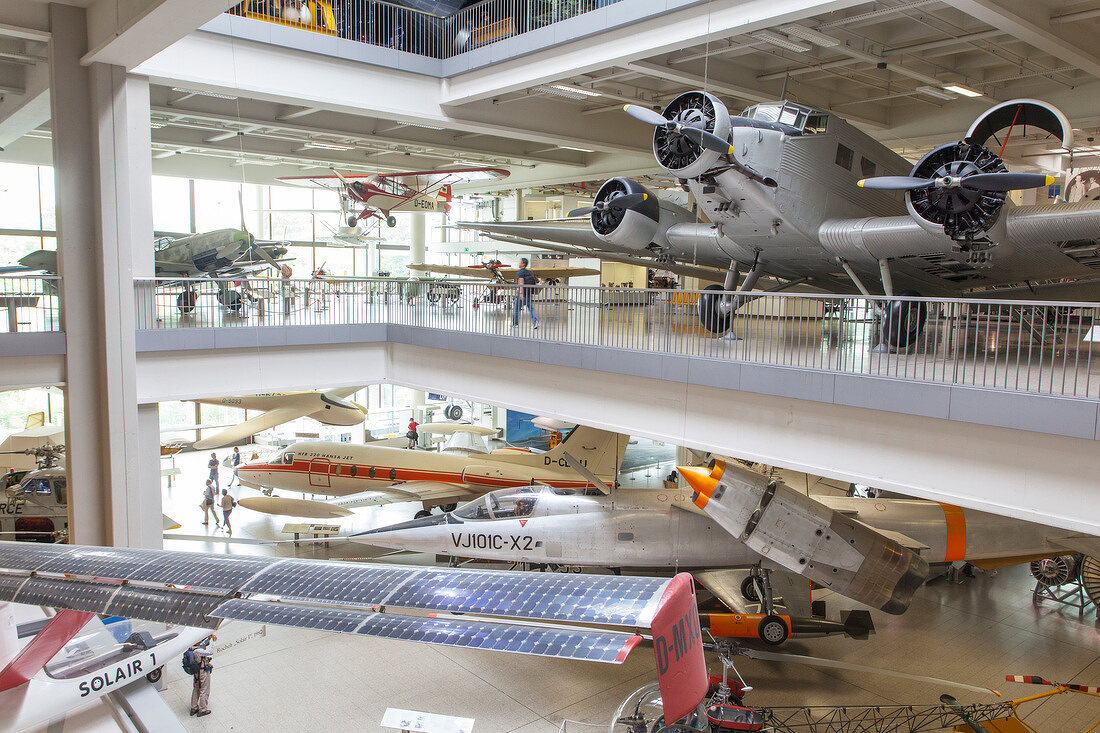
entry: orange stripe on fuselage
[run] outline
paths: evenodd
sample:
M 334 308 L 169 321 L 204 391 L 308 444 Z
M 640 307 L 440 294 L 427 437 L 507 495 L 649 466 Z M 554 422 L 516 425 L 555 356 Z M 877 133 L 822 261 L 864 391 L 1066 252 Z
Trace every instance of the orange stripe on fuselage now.
M 508 488 L 519 485 L 516 479 L 500 478 L 478 477 L 476 483 L 463 480 L 461 473 L 383 466 L 371 466 L 359 464 L 344 464 L 331 463 L 328 473 L 339 478 L 386 482 L 428 481 Z M 261 471 L 286 474 L 295 474 L 308 477 L 311 473 L 309 469 L 310 461 L 294 461 L 293 465 L 279 464 L 254 464 L 248 467 L 246 471 Z M 591 485 L 587 481 L 581 480 L 547 479 L 539 482 L 557 488 L 584 488 Z M 356 467 L 356 476 L 349 473 L 352 465 Z M 395 471 L 394 479 L 388 478 L 391 469 Z M 376 475 L 370 478 L 369 471 L 373 467 Z M 312 472 L 316 475 L 323 475 L 325 472 Z
M 964 510 L 960 507 L 941 503 L 940 505 L 944 513 L 946 530 L 945 553 L 945 563 L 965 559 L 966 551 L 966 524 Z

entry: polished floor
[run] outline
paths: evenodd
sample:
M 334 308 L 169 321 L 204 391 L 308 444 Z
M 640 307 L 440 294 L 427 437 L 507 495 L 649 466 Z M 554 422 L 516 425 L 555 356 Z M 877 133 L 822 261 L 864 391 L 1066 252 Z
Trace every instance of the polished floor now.
M 651 650 L 640 646 L 622 666 L 586 664 L 405 643 L 267 626 L 265 636 L 242 643 L 217 657 L 211 700 L 212 715 L 198 720 L 187 715 L 191 680 L 172 668 L 165 697 L 190 731 L 247 731 L 274 728 L 299 731 L 376 730 L 387 707 L 473 717 L 476 732 L 551 733 L 558 730 L 597 731 L 625 696 L 655 678 Z M 960 585 L 940 579 L 920 590 L 910 610 L 901 617 L 873 612 L 877 633 L 868 641 L 828 638 L 787 642 L 785 650 L 989 686 L 1015 698 L 1037 693 L 1040 688 L 1004 682 L 1005 674 L 1034 674 L 1053 680 L 1100 684 L 1100 634 L 1094 609 L 1078 619 L 1076 611 L 1032 604 L 1030 574 L 1021 566 L 969 579 Z M 906 680 L 783 663 L 742 660 L 737 667 L 755 689 L 746 701 L 759 706 L 932 704 L 947 690 L 966 703 L 996 699 Z M 202 525 L 198 506 L 205 454 L 178 457 L 185 474 L 165 493 L 165 512 L 184 523 L 177 535 L 209 535 L 210 541 L 180 540 L 165 542 L 168 549 L 205 549 L 235 553 L 272 552 L 272 546 L 220 541 L 224 533 Z M 1028 723 L 1045 732 L 1082 731 L 1100 720 L 1100 699 L 1070 693 L 1022 709 Z M 237 537 L 286 538 L 280 531 L 283 520 L 238 509 L 233 516 Z M 346 522 L 351 529 L 407 519 L 417 507 L 410 503 L 362 510 Z M 361 545 L 334 544 L 331 548 L 277 545 L 274 552 L 312 557 L 369 556 L 378 553 Z M 665 464 L 634 472 L 633 485 L 655 485 L 667 472 Z M 256 628 L 244 625 L 224 628 L 223 638 L 245 636 Z M 834 612 L 854 605 L 834 596 L 829 600 Z M 425 556 L 402 556 L 400 562 L 431 562 Z
M 528 313 L 522 313 L 517 327 L 512 325 L 511 300 L 489 303 L 468 297 L 433 303 L 419 296 L 410 299 L 393 292 L 348 292 L 345 284 L 329 284 L 287 302 L 285 310 L 270 304 L 231 311 L 218 304 L 214 293 L 200 299 L 193 313 L 181 316 L 170 293 L 157 293 L 155 304 L 139 309 L 139 328 L 219 328 L 367 323 L 395 323 L 481 334 L 533 337 L 540 340 L 751 362 L 1094 399 L 1100 397 L 1100 354 L 1094 355 L 1092 310 L 1055 311 L 1042 306 L 995 305 L 976 310 L 949 302 L 928 304 L 927 325 L 911 344 L 901 349 L 880 347 L 881 329 L 866 304 L 830 307 L 824 311 L 773 297 L 751 305 L 732 319 L 729 335 L 719 336 L 701 327 L 693 306 L 684 303 L 680 293 L 623 292 L 625 302 L 609 298 L 609 291 L 573 289 L 538 300 L 539 330 L 534 329 Z

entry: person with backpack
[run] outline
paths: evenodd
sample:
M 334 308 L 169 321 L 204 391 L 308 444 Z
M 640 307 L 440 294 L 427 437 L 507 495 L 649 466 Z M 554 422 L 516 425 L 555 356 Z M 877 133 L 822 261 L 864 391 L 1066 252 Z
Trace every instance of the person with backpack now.
M 415 422 L 415 418 L 410 418 L 406 435 L 408 441 L 407 445 L 407 449 L 415 449 L 418 441 L 418 429 L 419 423 Z
M 204 513 L 204 518 L 203 525 L 208 525 L 209 514 L 213 513 L 215 520 L 216 527 L 221 527 L 218 519 L 217 510 L 215 506 L 216 491 L 213 485 L 213 481 L 208 479 L 205 486 L 203 503 Z
M 211 634 L 197 644 L 191 647 L 184 653 L 183 662 L 184 671 L 193 676 L 193 687 L 190 708 L 190 715 L 200 717 L 210 714 L 208 703 L 211 683 L 210 676 L 213 670 L 212 659 L 212 643 L 217 641 L 216 635 Z
M 222 495 L 220 499 L 220 504 L 223 515 L 223 521 L 224 527 L 229 535 L 232 535 L 232 530 L 229 518 L 232 510 L 237 504 L 234 498 L 229 495 L 227 489 L 222 489 Z
M 529 311 L 534 329 L 538 329 L 539 325 L 538 318 L 533 305 L 534 286 L 537 282 L 537 278 L 528 268 L 528 258 L 520 258 L 520 268 L 515 275 L 515 281 L 518 286 L 513 310 L 512 327 L 518 327 L 520 312 L 525 305 Z

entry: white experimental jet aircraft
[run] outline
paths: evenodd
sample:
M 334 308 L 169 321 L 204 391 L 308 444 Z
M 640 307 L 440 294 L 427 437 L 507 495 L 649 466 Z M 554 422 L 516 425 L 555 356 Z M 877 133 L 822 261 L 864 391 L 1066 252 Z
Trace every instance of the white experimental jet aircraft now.
M 357 533 L 349 539 L 385 548 L 505 562 L 640 569 L 669 568 L 688 571 L 734 611 L 743 601 L 719 571 L 763 563 L 798 574 L 856 600 L 900 614 L 929 573 L 929 563 L 964 561 L 989 569 L 1072 553 L 1100 554 L 1100 538 L 1083 536 L 1061 529 L 930 501 L 819 496 L 809 497 L 754 471 L 718 461 L 712 471 L 695 467 L 677 468 L 696 493 L 693 498 L 676 490 L 616 489 L 609 495 L 585 495 L 544 486 L 531 486 L 494 491 L 451 512 Z M 766 510 L 741 542 L 743 531 L 763 495 Z
M 695 200 L 697 211 L 658 197 L 632 178 L 611 178 L 598 190 L 594 205 L 573 211 L 574 221 L 469 222 L 458 225 L 494 238 L 578 256 L 601 256 L 721 283 L 697 303 L 701 323 L 715 334 L 729 331 L 735 311 L 749 300 L 724 293 L 747 292 L 766 282 L 771 291 L 808 286 L 829 292 L 870 294 L 877 285 L 888 298 L 907 295 L 1047 299 L 1100 299 L 1100 279 L 1090 264 L 1100 251 L 1100 201 L 1016 206 L 1006 199 L 1008 191 L 1050 185 L 1051 175 L 1009 172 L 1001 156 L 1011 134 L 1039 130 L 1072 151 L 1072 126 L 1058 109 L 1039 100 L 1021 99 L 997 104 L 978 118 L 959 140 L 935 148 L 914 166 L 837 115 L 788 101 L 756 104 L 733 116 L 715 95 L 696 90 L 676 97 L 661 113 L 631 104 L 627 113 L 654 127 L 653 152 L 658 162 Z M 884 335 L 894 347 L 911 344 L 925 324 L 907 301 L 892 301 L 884 316 Z

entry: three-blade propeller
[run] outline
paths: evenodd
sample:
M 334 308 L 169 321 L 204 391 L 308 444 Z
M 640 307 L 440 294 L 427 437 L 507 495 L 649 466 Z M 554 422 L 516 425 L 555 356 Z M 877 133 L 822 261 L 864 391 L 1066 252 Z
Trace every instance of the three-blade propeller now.
M 959 177 L 949 176 L 938 178 L 925 178 L 910 176 L 886 176 L 863 179 L 858 182 L 859 187 L 878 190 L 914 190 L 930 188 L 964 188 L 972 190 L 990 192 L 1003 192 L 1048 186 L 1054 182 L 1054 177 L 1043 174 L 1000 172 L 978 173 Z
M 641 121 L 654 126 L 662 126 L 687 138 L 704 148 L 722 154 L 733 154 L 734 148 L 725 140 L 701 128 L 683 124 L 674 120 L 669 120 L 654 110 L 633 104 L 626 104 L 623 109 L 633 117 Z
M 596 202 L 592 205 L 571 210 L 568 214 L 568 217 L 586 216 L 596 211 L 603 211 L 609 209 L 617 211 L 621 211 L 629 208 L 648 199 L 648 194 L 644 193 L 637 193 L 633 194 L 627 194 L 607 200 Z

